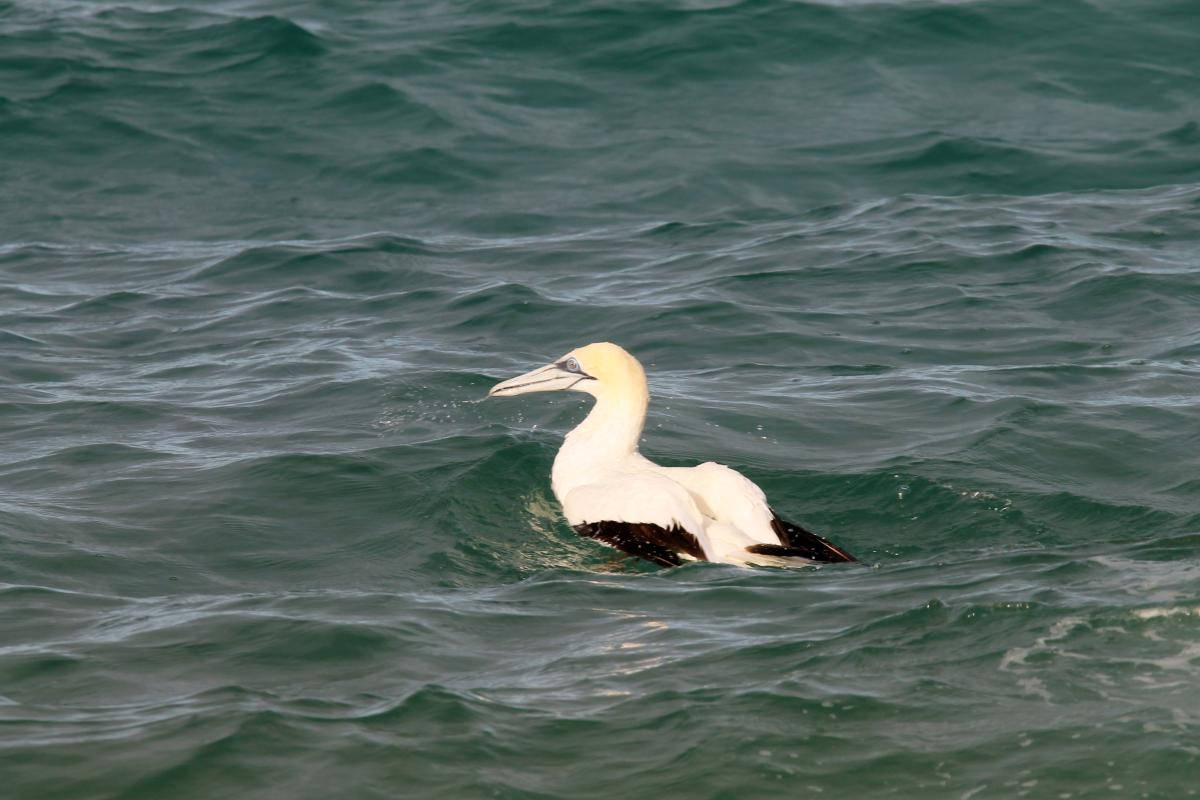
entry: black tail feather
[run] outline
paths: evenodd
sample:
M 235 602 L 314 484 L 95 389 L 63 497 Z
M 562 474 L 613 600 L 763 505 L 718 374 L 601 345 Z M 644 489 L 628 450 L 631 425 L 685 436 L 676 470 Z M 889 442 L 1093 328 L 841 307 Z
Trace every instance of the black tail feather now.
M 766 544 L 756 545 L 746 548 L 748 552 L 762 555 L 804 558 L 815 562 L 832 563 L 857 562 L 856 558 L 824 538 L 795 524 L 783 520 L 775 512 L 772 522 L 772 529 L 779 538 L 780 545 Z

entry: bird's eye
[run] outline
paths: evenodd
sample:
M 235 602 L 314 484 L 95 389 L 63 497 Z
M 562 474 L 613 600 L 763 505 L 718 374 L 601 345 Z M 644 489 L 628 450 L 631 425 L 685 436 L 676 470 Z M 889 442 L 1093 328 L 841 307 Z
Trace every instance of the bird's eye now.
M 570 358 L 566 360 L 565 366 L 566 370 L 570 372 L 579 372 L 580 370 L 578 361 L 574 358 Z

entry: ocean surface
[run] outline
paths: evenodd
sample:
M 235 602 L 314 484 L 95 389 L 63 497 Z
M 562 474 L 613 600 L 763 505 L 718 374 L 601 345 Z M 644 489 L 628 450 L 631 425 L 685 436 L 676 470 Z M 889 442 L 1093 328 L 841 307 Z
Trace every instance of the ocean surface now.
M 1200 5 L 1190 0 L 470 2 L 0 0 L 0 794 L 7 800 L 745 798 L 1187 798 L 1200 792 Z M 481 400 L 490 385 L 602 339 L 618 342 L 645 362 L 653 396 L 642 451 L 665 464 L 728 463 L 761 484 L 779 512 L 853 551 L 864 563 L 802 570 L 701 564 L 662 570 L 574 536 L 549 489 L 549 469 L 562 437 L 587 411 L 579 394 Z

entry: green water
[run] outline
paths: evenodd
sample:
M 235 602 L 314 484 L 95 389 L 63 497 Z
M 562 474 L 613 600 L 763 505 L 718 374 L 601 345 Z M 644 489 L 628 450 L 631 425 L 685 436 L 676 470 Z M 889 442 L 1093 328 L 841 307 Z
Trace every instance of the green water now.
M 513 2 L 0 2 L 0 794 L 20 800 L 279 798 L 1184 798 L 1200 792 L 1200 10 L 1190 2 Z M 865 564 L 789 571 L 695 564 L 668 571 L 626 560 L 567 529 L 548 485 L 560 438 L 587 410 L 575 395 L 480 401 L 488 386 L 597 339 L 619 341 L 647 365 L 653 398 L 642 450 L 663 463 L 727 462 L 761 484 L 777 510 L 855 552 Z

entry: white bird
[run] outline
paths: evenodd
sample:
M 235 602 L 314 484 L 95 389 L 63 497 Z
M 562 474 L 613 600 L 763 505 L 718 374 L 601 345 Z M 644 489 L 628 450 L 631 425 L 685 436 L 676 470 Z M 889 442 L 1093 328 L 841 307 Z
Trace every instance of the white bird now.
M 780 518 L 769 506 L 761 488 L 728 466 L 709 462 L 693 467 L 662 467 L 637 452 L 649 399 L 647 383 L 642 365 L 624 349 L 612 343 L 596 343 L 571 351 L 555 362 L 493 386 L 487 396 L 512 396 L 532 392 L 567 390 L 585 392 L 597 399 L 585 420 L 567 435 L 552 467 L 552 487 L 569 524 L 579 533 L 660 565 L 675 566 L 688 559 L 741 564 L 793 564 L 856 561 L 853 556 L 819 536 Z

